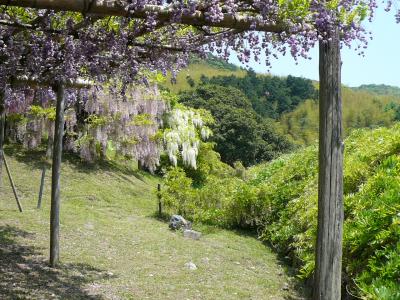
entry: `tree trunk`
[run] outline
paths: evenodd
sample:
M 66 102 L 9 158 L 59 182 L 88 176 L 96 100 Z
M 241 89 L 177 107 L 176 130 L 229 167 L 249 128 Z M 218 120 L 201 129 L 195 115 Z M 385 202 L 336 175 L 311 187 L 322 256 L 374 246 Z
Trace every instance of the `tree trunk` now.
M 320 83 L 319 96 L 320 104 L 319 155 L 318 226 L 317 244 L 316 248 L 314 300 L 341 300 L 342 239 L 343 231 L 343 155 L 344 145 L 342 139 L 342 114 L 341 91 L 341 68 L 339 31 L 337 27 L 329 42 L 319 42 L 319 61 Z
M 3 151 L 5 135 L 5 106 L 4 93 L 2 90 L 0 93 L 0 189 L 3 185 Z
M 51 199 L 50 228 L 50 264 L 53 268 L 58 264 L 59 258 L 59 224 L 60 202 L 60 175 L 62 152 L 62 145 L 64 130 L 64 112 L 65 88 L 63 83 L 58 83 L 55 87 L 57 97 L 56 112 L 53 153 L 52 170 Z

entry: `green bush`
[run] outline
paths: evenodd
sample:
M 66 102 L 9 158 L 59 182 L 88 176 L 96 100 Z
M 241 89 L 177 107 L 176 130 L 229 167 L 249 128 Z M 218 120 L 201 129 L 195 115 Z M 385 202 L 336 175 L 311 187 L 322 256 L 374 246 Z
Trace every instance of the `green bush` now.
M 185 189 L 189 189 L 191 196 L 184 199 L 180 205 L 188 208 L 184 210 L 196 221 L 227 227 L 257 227 L 262 230 L 260 238 L 270 243 L 282 254 L 291 258 L 292 263 L 299 271 L 299 276 L 305 279 L 311 278 L 314 268 L 314 247 L 316 239 L 317 221 L 318 150 L 316 146 L 311 146 L 265 164 L 259 165 L 247 170 L 245 177 L 226 176 L 222 179 L 216 174 L 208 176 L 201 188 L 193 188 L 185 178 L 181 178 L 185 184 Z M 400 123 L 391 128 L 381 128 L 373 130 L 356 130 L 346 140 L 344 171 L 345 216 L 343 260 L 343 283 L 349 291 L 366 299 L 394 300 L 400 298 Z M 172 180 L 165 184 L 179 188 Z

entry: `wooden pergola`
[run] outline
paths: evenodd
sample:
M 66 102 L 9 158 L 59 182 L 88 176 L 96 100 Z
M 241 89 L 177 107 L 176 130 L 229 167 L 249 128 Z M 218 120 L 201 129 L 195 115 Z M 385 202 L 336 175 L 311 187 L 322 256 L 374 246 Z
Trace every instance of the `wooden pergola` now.
M 325 300 L 337 300 L 341 298 L 342 241 L 343 221 L 343 154 L 344 146 L 342 138 L 341 68 L 339 31 L 337 27 L 327 41 L 320 41 L 319 46 L 319 70 L 320 80 L 319 99 L 320 103 L 319 154 L 318 223 L 318 231 L 316 253 L 316 262 L 314 294 L 314 299 Z M 52 10 L 78 12 L 96 17 L 115 16 L 145 19 L 149 13 L 156 13 L 159 21 L 171 22 L 174 13 L 165 6 L 147 5 L 143 9 L 128 13 L 119 1 L 97 0 L 0 0 L 0 5 Z M 57 94 L 56 119 L 52 173 L 51 212 L 51 233 L 50 260 L 52 267 L 58 263 L 60 189 L 60 170 L 62 149 L 64 98 L 65 83 L 58 83 L 55 87 Z M 286 28 L 284 20 L 280 23 L 270 24 L 251 16 L 225 14 L 220 21 L 210 21 L 202 11 L 197 11 L 190 15 L 183 15 L 177 24 L 233 29 L 238 32 L 253 31 L 276 33 L 285 32 Z M 0 104 L 1 122 L 4 122 L 4 104 Z M 0 148 L 2 145 L 2 134 L 0 132 Z M 20 24 L 8 24 L 13 27 Z

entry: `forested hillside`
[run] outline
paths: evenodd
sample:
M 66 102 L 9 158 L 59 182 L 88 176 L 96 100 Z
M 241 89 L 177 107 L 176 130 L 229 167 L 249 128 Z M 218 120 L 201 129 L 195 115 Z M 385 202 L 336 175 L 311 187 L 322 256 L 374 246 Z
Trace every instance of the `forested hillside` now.
M 178 82 L 177 86 L 167 84 L 168 88 L 183 92 L 182 101 L 189 105 L 211 109 L 204 97 L 199 103 L 200 91 L 206 89 L 212 84 L 216 90 L 216 86 L 235 88 L 235 90 L 225 91 L 226 97 L 234 97 L 238 94 L 245 94 L 242 98 L 245 103 L 251 102 L 251 114 L 255 113 L 265 120 L 269 127 L 269 131 L 278 136 L 284 136 L 295 145 L 309 145 L 315 142 L 318 136 L 318 84 L 307 79 L 292 76 L 284 77 L 257 74 L 251 70 L 246 71 L 217 59 L 211 57 L 206 60 L 195 59 L 189 67 L 178 74 Z M 354 129 L 363 128 L 375 128 L 381 126 L 389 126 L 400 120 L 400 88 L 384 85 L 362 85 L 357 88 L 351 88 L 343 87 L 343 123 L 346 135 Z M 224 161 L 231 163 L 231 160 L 226 160 L 221 150 L 217 148 Z M 237 156 L 235 158 L 243 161 L 248 159 Z M 277 146 L 272 142 L 272 148 Z M 191 101 L 189 95 L 194 96 Z M 186 73 L 186 78 L 182 75 Z
M 380 95 L 365 91 L 345 88 L 342 89 L 343 109 L 343 123 L 345 135 L 348 135 L 352 130 L 360 128 L 375 128 L 381 126 L 390 126 L 395 122 L 400 120 L 400 96 L 386 95 Z M 292 142 L 302 145 L 309 145 L 315 142 L 318 137 L 318 101 L 312 100 L 307 100 L 297 106 L 294 111 L 284 114 L 277 120 L 276 124 L 280 132 L 287 136 Z
M 244 77 L 240 78 L 234 75 L 224 76 L 202 77 L 200 84 L 211 84 L 234 87 L 243 92 L 250 101 L 254 110 L 262 117 L 276 119 L 285 112 L 289 112 L 293 110 L 301 103 L 307 99 L 317 99 L 317 92 L 311 80 L 293 76 L 283 77 L 263 75 L 259 75 L 250 69 Z
M 366 85 L 362 85 L 358 87 L 352 88 L 355 90 L 367 91 L 370 92 L 381 95 L 385 95 L 400 96 L 400 89 L 399 87 L 382 84 L 378 85 L 379 84 L 368 84 Z

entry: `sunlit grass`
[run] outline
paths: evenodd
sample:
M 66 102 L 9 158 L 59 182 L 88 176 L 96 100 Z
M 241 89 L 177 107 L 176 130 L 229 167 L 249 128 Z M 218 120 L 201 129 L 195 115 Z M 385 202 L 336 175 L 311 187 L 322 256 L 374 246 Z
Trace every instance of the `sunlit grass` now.
M 200 241 L 185 240 L 180 233 L 170 231 L 166 223 L 153 217 L 157 204 L 154 191 L 160 179 L 134 170 L 129 166 L 106 164 L 99 166 L 84 165 L 76 158 L 67 156 L 64 162 L 62 172 L 61 239 L 61 265 L 59 270 L 53 271 L 47 267 L 49 234 L 50 171 L 47 172 L 45 191 L 42 210 L 36 210 L 36 204 L 40 178 L 39 153 L 26 153 L 20 149 L 8 147 L 6 153 L 24 209 L 24 213 L 19 213 L 6 177 L 3 178 L 4 184 L 0 191 L 0 276 L 0 299 L 295 299 L 293 292 L 282 289 L 290 281 L 276 257 L 267 247 L 250 235 L 240 232 L 227 231 L 209 227 L 197 226 L 204 234 Z M 192 261 L 199 268 L 192 272 L 185 267 L 185 263 Z

